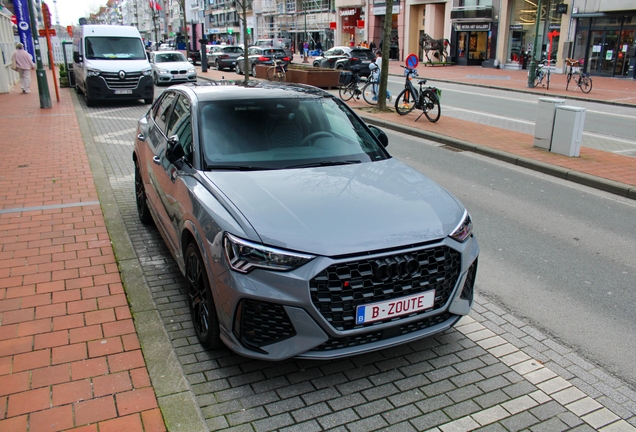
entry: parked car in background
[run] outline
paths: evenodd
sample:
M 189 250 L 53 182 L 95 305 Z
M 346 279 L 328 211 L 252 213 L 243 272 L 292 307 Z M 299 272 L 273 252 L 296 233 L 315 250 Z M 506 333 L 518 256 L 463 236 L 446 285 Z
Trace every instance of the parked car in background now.
M 365 48 L 352 48 L 347 57 L 336 60 L 335 65 L 335 69 L 352 71 L 357 72 L 362 76 L 370 76 L 370 71 L 369 67 L 376 57 L 372 50 Z
M 249 73 L 255 77 L 256 65 L 265 65 L 269 66 L 274 65 L 274 60 L 279 60 L 286 69 L 291 60 L 284 50 L 276 48 L 272 48 L 252 46 L 248 48 L 247 54 L 249 63 Z M 244 55 L 240 55 L 236 60 L 236 73 L 240 74 L 244 74 Z
M 471 216 L 457 198 L 421 173 L 389 155 L 387 135 L 375 126 L 366 125 L 348 106 L 326 91 L 303 85 L 253 81 L 246 85 L 177 85 L 166 90 L 139 121 L 134 137 L 135 194 L 139 218 L 143 224 L 154 223 L 183 273 L 193 328 L 201 345 L 214 349 L 225 345 L 242 356 L 278 361 L 293 357 L 312 359 L 336 359 L 393 347 L 446 331 L 471 311 L 479 250 L 477 240 L 473 237 Z
M 279 48 L 284 50 L 286 54 L 289 58 L 289 62 L 293 62 L 293 52 L 291 48 L 291 39 L 283 38 L 273 38 L 269 39 L 259 39 L 255 42 L 254 46 L 260 47 L 264 47 Z
M 243 55 L 243 47 L 236 45 L 211 45 L 208 50 L 207 57 L 208 65 L 214 67 L 218 70 L 229 69 L 234 71 L 236 64 L 236 59 Z
M 330 49 L 324 52 L 319 56 L 314 59 L 312 63 L 314 67 L 319 67 L 335 69 L 336 61 L 344 58 L 348 58 L 348 55 L 351 50 L 351 47 L 341 46 L 335 46 Z
M 196 82 L 197 78 L 196 70 L 181 52 L 177 51 L 156 51 L 150 53 L 150 62 L 152 70 L 153 80 L 155 85 L 189 82 Z

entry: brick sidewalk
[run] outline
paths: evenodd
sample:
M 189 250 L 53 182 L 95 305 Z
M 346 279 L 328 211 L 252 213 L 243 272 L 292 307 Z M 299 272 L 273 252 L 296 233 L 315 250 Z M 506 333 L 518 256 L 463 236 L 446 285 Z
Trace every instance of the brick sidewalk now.
M 0 94 L 0 125 L 3 131 L 0 188 L 0 431 L 57 431 L 77 427 L 83 431 L 153 431 L 166 430 L 148 374 L 102 213 L 72 100 L 69 91 L 61 91 L 61 102 L 55 101 L 55 90 L 51 88 L 52 109 L 40 109 L 36 80 L 33 73 L 32 94 L 21 94 L 17 84 L 9 94 Z M 49 72 L 48 81 L 52 87 L 52 78 Z

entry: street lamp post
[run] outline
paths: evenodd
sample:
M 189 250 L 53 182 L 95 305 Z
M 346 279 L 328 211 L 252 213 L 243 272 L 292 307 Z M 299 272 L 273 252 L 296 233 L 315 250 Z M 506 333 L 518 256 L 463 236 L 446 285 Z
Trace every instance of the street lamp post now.
M 532 56 L 528 67 L 529 67 L 528 77 L 527 88 L 533 88 L 536 75 L 537 62 L 536 61 L 536 52 L 538 41 L 539 25 L 540 27 L 542 1 L 538 0 L 535 27 L 534 43 L 533 44 L 531 55 Z
M 303 0 L 304 21 L 304 39 L 302 47 L 303 57 L 303 63 L 308 63 L 307 54 L 304 50 L 304 42 L 308 42 L 307 35 L 307 11 L 306 7 L 307 3 L 307 0 L 305 0 L 304 2 Z
M 30 24 L 31 22 L 30 28 L 33 40 L 37 66 L 36 73 L 40 103 L 40 108 L 52 108 L 52 105 L 49 90 L 46 73 L 43 66 L 39 41 L 37 27 L 37 23 L 34 12 L 32 0 L 27 0 L 28 10 L 29 8 Z

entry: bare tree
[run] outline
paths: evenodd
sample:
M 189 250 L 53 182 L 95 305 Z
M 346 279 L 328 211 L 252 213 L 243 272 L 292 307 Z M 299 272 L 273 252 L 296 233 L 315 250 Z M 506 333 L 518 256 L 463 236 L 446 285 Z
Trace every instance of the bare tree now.
M 242 23 L 242 37 L 244 48 L 244 63 L 243 67 L 244 75 L 244 83 L 248 84 L 249 78 L 249 59 L 247 54 L 248 50 L 248 46 L 247 19 L 247 10 L 252 7 L 253 0 L 236 0 L 236 4 L 240 7 L 240 13 L 239 18 Z
M 378 110 L 387 111 L 386 99 L 389 68 L 389 57 L 391 37 L 393 0 L 386 0 L 386 8 L 384 25 L 383 29 L 382 46 L 382 67 L 380 75 L 380 81 L 378 93 Z
M 185 5 L 185 0 L 178 0 L 179 5 L 181 9 L 181 11 L 183 18 L 182 25 L 183 23 L 183 31 L 185 34 L 186 58 L 190 58 L 190 53 L 189 34 L 187 30 L 186 13 Z

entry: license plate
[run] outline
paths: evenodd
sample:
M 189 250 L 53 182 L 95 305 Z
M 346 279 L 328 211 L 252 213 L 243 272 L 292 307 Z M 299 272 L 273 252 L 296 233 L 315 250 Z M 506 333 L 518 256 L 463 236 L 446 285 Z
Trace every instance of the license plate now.
M 184 74 L 176 74 L 175 73 L 174 78 L 186 78 L 186 75 Z
M 132 94 L 132 90 L 116 90 L 115 89 L 114 94 Z
M 366 305 L 358 306 L 356 310 L 356 324 L 362 324 L 405 315 L 432 308 L 434 304 L 435 294 L 435 290 L 414 295 L 386 301 Z

